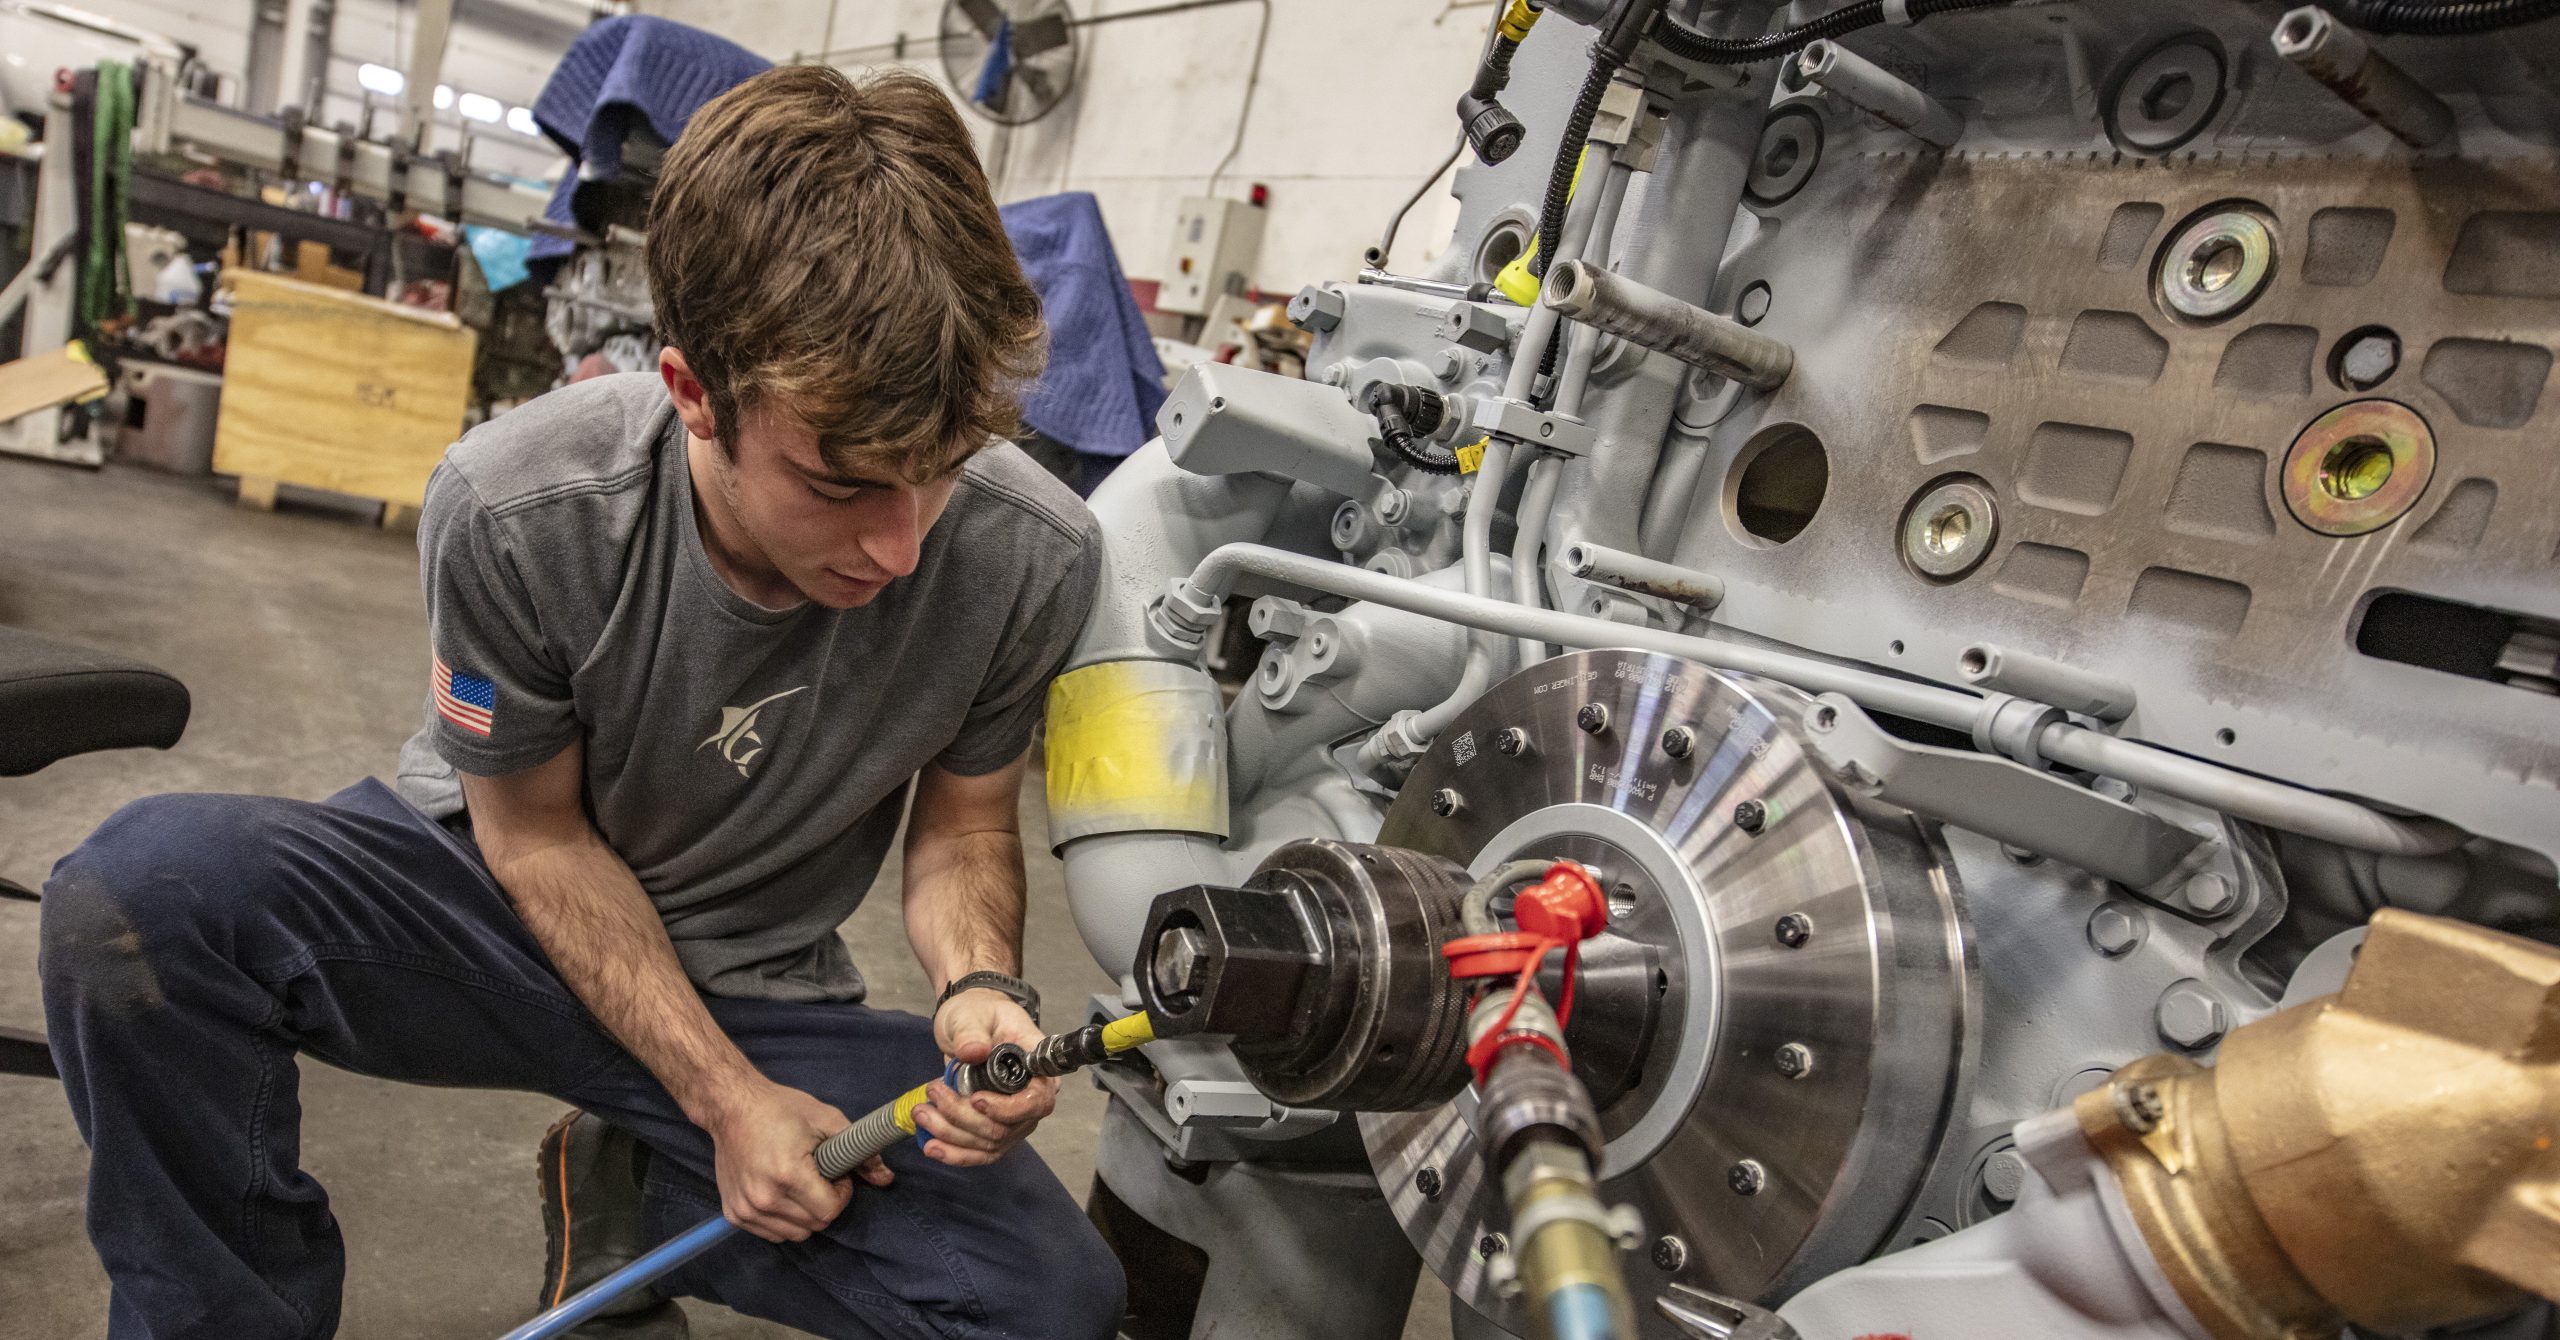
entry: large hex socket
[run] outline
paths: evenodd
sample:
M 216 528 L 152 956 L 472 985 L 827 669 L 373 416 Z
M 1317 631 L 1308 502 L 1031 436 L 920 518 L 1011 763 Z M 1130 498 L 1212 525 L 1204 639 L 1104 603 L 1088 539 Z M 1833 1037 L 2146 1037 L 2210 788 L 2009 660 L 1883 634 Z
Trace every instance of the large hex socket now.
M 1459 906 L 1468 878 L 1447 860 L 1399 848 L 1310 839 L 1275 850 L 1242 888 L 1197 885 L 1160 895 L 1150 910 L 1133 976 L 1159 1036 L 1226 1037 L 1249 1079 L 1269 1098 L 1287 1106 L 1371 1111 L 1411 1110 L 1447 1101 L 1468 1083 L 1463 1057 L 1467 995 L 1450 976 L 1439 948 L 1461 933 Z

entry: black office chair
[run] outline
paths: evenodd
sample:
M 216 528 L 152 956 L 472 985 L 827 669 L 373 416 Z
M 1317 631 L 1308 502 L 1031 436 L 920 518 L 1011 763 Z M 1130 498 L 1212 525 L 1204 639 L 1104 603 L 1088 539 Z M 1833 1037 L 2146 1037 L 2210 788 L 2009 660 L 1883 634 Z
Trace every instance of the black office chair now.
M 168 749 L 180 739 L 191 711 L 188 691 L 175 677 L 146 664 L 0 626 L 0 777 L 26 776 L 71 755 L 113 749 L 145 747 Z M 59 1077 L 43 1036 L 0 1026 L 0 1073 Z M 37 893 L 0 878 L 0 896 L 35 902 Z

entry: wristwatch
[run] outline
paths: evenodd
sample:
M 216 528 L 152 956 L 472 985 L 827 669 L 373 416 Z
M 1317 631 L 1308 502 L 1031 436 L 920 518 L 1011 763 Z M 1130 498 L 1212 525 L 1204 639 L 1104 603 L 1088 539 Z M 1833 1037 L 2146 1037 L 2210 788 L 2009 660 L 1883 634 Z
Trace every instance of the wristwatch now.
M 957 978 L 946 987 L 936 1004 L 936 1012 L 954 996 L 971 989 L 990 989 L 1006 995 L 1019 1003 L 1037 1026 L 1040 1016 L 1040 996 L 1036 989 L 1027 982 L 1009 975 L 992 971 L 975 971 Z

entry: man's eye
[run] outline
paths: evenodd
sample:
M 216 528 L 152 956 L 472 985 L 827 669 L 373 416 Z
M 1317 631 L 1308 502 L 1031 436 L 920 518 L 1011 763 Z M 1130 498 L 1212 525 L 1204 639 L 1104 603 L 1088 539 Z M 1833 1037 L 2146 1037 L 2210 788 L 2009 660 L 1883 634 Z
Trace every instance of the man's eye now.
M 828 492 L 811 484 L 809 491 L 820 500 L 833 505 L 850 505 L 861 495 L 859 489 L 840 495 Z

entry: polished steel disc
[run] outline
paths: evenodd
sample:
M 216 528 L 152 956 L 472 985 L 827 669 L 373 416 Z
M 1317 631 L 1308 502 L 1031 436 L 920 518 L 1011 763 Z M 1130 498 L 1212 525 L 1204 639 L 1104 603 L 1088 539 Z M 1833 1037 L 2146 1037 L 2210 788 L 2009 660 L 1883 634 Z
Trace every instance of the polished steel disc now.
M 1380 841 L 1446 856 L 1479 874 L 1506 860 L 1566 856 L 1592 867 L 1612 893 L 1614 934 L 1650 947 L 1654 1000 L 1640 1054 L 1608 1068 L 1626 1080 L 1602 1089 L 1606 1200 L 1639 1206 L 1648 1240 L 1679 1238 L 1678 1267 L 1666 1273 L 1643 1251 L 1624 1258 L 1640 1304 L 1673 1280 L 1740 1297 L 1774 1300 L 1874 1252 L 1922 1179 L 1960 1084 L 1972 1010 L 1957 887 L 1933 837 L 1908 815 L 1833 787 L 1796 740 L 1805 698 L 1791 689 L 1654 653 L 1597 650 L 1546 661 L 1493 688 L 1440 736 L 1389 814 Z M 1468 1305 L 1523 1335 L 1527 1320 L 1492 1290 L 1486 1262 L 1506 1216 L 1474 1145 L 1471 1092 L 1435 1110 L 1363 1116 L 1361 1125 L 1382 1187 L 1425 1260 Z M 1625 982 L 1594 992 L 1595 1007 L 1630 1018 Z M 1644 1309 L 1648 1334 L 1674 1335 Z

